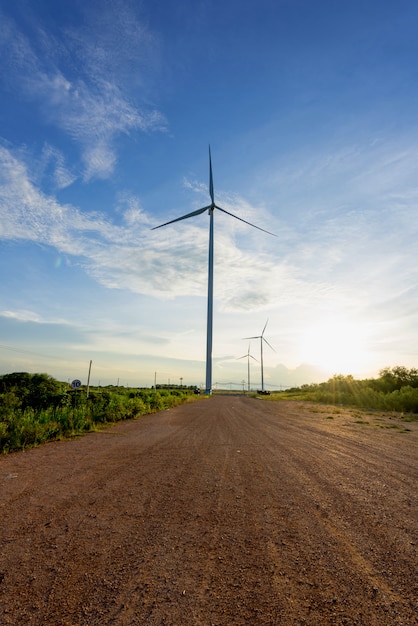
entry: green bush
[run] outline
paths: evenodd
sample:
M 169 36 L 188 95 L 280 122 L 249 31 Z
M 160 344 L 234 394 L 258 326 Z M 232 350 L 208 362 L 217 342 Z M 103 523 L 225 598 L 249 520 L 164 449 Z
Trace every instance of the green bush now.
M 0 377 L 0 395 L 11 393 L 20 401 L 22 408 L 31 408 L 35 410 L 41 410 L 51 406 L 59 405 L 63 397 L 62 388 L 62 383 L 60 383 L 47 374 L 30 374 L 23 371 L 18 373 L 7 374 Z
M 107 424 L 159 411 L 184 402 L 193 395 L 193 391 L 181 390 L 128 390 L 116 387 L 90 391 L 88 399 L 84 390 L 73 390 L 45 374 L 30 374 L 23 372 L 0 376 L 0 452 L 24 449 L 51 440 L 72 436 L 99 428 Z
M 352 376 L 337 375 L 323 383 L 307 385 L 289 390 L 281 397 L 292 397 L 317 402 L 346 405 L 369 409 L 385 410 L 412 413 L 418 413 L 418 370 L 398 366 L 393 368 L 386 368 L 380 371 L 378 379 L 355 380 Z

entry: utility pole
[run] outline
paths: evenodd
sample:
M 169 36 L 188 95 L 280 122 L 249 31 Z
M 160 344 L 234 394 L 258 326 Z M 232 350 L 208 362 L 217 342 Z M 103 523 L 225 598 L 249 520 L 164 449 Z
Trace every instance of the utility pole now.
M 89 395 L 89 391 L 90 377 L 91 372 L 92 360 L 90 360 L 88 374 L 87 385 L 86 396 L 88 399 Z

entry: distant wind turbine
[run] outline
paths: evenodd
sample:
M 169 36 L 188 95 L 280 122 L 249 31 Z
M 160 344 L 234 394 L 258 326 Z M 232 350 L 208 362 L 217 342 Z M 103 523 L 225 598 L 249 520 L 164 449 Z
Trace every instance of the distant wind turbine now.
M 257 361 L 250 353 L 250 343 L 249 345 L 247 354 L 242 356 L 243 357 L 239 357 L 239 359 L 247 358 L 247 377 L 248 389 L 248 393 L 250 390 L 250 358 L 256 361 Z
M 257 229 L 274 236 L 276 235 L 245 220 L 229 212 L 215 204 L 210 145 L 209 148 L 209 192 L 211 200 L 211 204 L 153 228 L 154 230 L 173 223 L 199 215 L 207 211 L 210 217 L 209 232 L 208 278 L 207 316 L 207 337 L 206 360 L 206 388 L 205 393 L 210 396 L 212 388 L 212 343 L 213 321 L 213 271 L 214 249 L 214 229 L 213 218 L 215 209 L 227 214 Z
M 268 320 L 267 320 L 262 332 L 260 336 L 249 337 L 243 338 L 246 339 L 260 339 L 260 343 L 261 365 L 261 391 L 264 392 L 264 380 L 263 359 L 263 342 L 265 342 L 274 352 L 275 350 L 274 349 L 269 342 L 265 339 L 264 334 L 266 328 L 268 323 Z

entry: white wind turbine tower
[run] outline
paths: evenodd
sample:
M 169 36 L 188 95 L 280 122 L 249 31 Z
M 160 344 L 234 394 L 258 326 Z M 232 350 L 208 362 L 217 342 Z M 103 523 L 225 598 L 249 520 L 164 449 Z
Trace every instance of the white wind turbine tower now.
M 264 394 L 264 379 L 263 358 L 263 342 L 265 342 L 274 352 L 275 350 L 274 349 L 269 342 L 265 339 L 264 334 L 266 328 L 268 323 L 268 320 L 267 320 L 262 332 L 260 336 L 248 337 L 244 338 L 247 339 L 260 339 L 260 343 L 261 365 L 261 390 Z
M 209 230 L 208 279 L 207 316 L 207 336 L 206 359 L 206 386 L 205 393 L 210 396 L 212 388 L 212 343 L 213 321 L 213 270 L 214 248 L 214 210 L 216 209 L 233 217 L 257 229 L 272 235 L 277 237 L 277 235 L 255 225 L 229 212 L 215 204 L 210 145 L 209 147 L 209 192 L 211 200 L 211 204 L 155 227 L 152 230 L 192 217 L 199 215 L 207 211 L 210 217 Z
M 248 390 L 249 393 L 250 389 L 250 358 L 256 361 L 257 361 L 250 353 L 250 343 L 249 345 L 247 354 L 242 356 L 243 357 L 239 357 L 239 359 L 247 358 L 247 380 L 248 386 L 247 384 Z

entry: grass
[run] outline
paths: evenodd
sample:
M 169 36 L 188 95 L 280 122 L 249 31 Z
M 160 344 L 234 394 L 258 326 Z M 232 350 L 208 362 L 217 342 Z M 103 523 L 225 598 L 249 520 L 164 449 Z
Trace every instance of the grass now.
M 131 389 L 113 388 L 108 390 L 93 389 L 87 399 L 85 390 L 75 391 L 67 390 L 61 394 L 58 402 L 56 394 L 51 395 L 49 404 L 47 395 L 41 407 L 28 406 L 20 399 L 15 390 L 0 394 L 0 453 L 22 450 L 42 444 L 48 441 L 72 438 L 88 432 L 100 430 L 118 421 L 136 418 L 176 406 L 183 403 L 197 400 L 202 396 L 196 396 L 191 390 L 167 390 Z
M 351 376 L 335 375 L 326 382 L 306 385 L 284 391 L 273 391 L 267 399 L 272 400 L 285 400 L 308 401 L 337 406 L 352 407 L 357 407 L 361 409 L 374 410 L 395 411 L 409 415 L 411 420 L 418 420 L 418 370 L 397 366 L 391 369 L 387 368 L 381 370 L 379 378 L 375 379 L 356 380 Z

